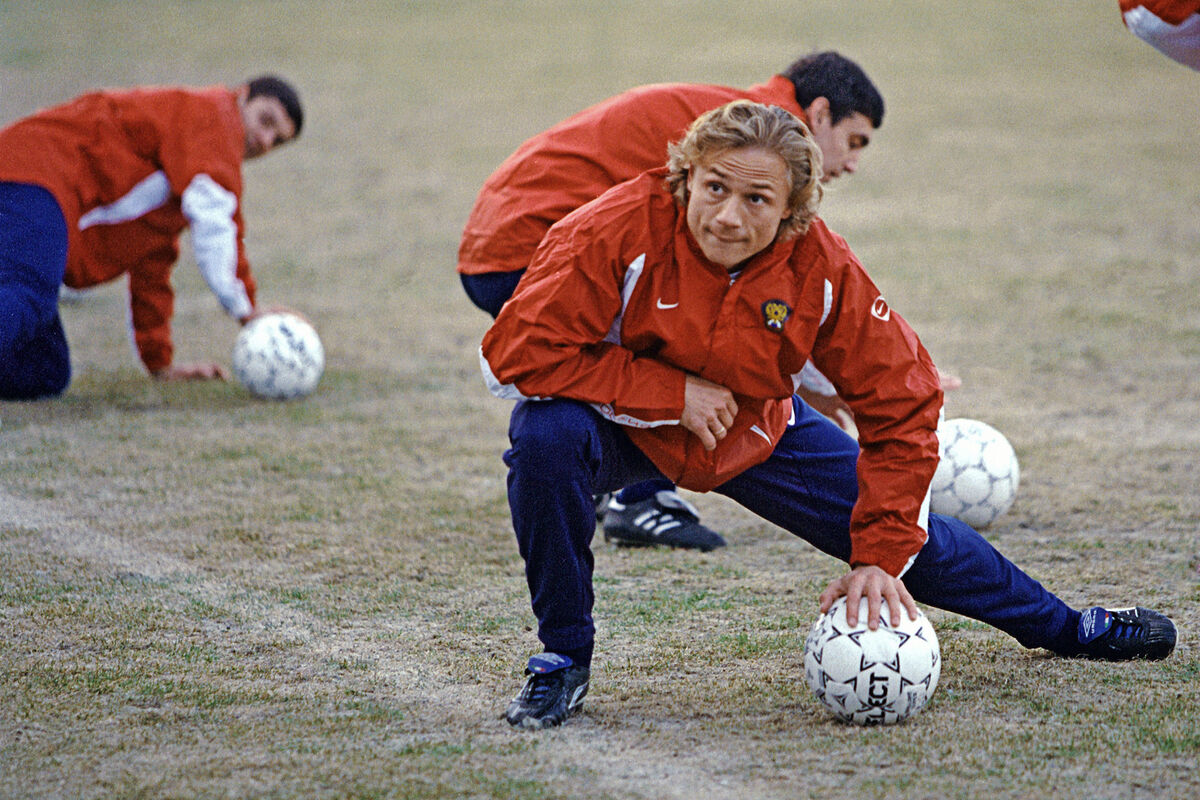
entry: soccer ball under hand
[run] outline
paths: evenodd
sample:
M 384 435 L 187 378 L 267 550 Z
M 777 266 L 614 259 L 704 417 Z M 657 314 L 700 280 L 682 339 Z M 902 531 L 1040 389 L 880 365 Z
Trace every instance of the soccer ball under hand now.
M 984 528 L 1008 511 L 1014 500 L 1019 484 L 1019 465 L 1014 450 L 1005 437 L 994 428 L 977 420 L 958 418 L 944 421 L 938 428 L 941 458 L 931 484 L 930 509 L 934 512 L 959 519 L 977 528 Z
M 239 381 L 251 392 L 260 397 L 276 399 L 292 399 L 302 397 L 312 392 L 316 387 L 324 369 L 324 353 L 322 343 L 315 330 L 308 322 L 291 313 L 269 313 L 253 319 L 242 328 L 236 340 L 232 355 L 233 371 Z
M 864 725 L 890 724 L 902 721 L 921 710 L 933 694 L 938 684 L 941 663 L 939 645 L 933 626 L 922 612 L 916 620 L 910 620 L 906 610 L 902 610 L 900 626 L 891 627 L 886 600 L 882 602 L 880 627 L 872 632 L 867 626 L 867 598 L 861 600 L 857 627 L 851 628 L 846 621 L 846 597 L 841 597 L 815 622 L 807 638 L 805 649 L 805 677 L 816 698 L 840 721 Z

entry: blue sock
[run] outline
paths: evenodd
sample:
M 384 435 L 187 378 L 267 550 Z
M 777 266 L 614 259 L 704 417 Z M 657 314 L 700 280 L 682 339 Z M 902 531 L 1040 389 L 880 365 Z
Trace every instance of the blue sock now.
M 659 491 L 675 491 L 675 486 L 671 481 L 664 479 L 651 479 L 625 488 L 616 494 L 616 499 L 621 503 L 627 505 L 640 502 L 653 496 Z

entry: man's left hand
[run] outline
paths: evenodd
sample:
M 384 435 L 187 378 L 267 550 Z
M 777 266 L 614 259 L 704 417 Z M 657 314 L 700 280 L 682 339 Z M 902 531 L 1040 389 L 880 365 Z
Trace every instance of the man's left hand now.
M 278 305 L 263 308 L 255 307 L 247 316 L 237 319 L 240 325 L 245 326 L 257 318 L 273 314 L 289 314 L 298 317 L 306 322 L 310 322 L 303 314 L 289 307 Z
M 860 566 L 829 584 L 820 596 L 820 612 L 825 613 L 839 597 L 845 596 L 847 600 L 847 624 L 857 626 L 861 598 L 866 597 L 868 601 L 868 629 L 877 630 L 879 626 L 881 601 L 887 600 L 890 622 L 893 628 L 901 623 L 901 606 L 907 609 L 910 620 L 915 620 L 919 612 L 914 600 L 900 579 L 892 576 L 877 566 Z

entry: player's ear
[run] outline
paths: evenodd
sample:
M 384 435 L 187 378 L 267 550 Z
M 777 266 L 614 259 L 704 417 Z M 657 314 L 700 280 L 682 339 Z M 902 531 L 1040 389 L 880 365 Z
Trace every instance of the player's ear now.
M 690 196 L 694 189 L 694 182 L 696 179 L 696 171 L 694 167 L 691 163 L 685 163 L 683 169 L 685 179 L 686 195 Z
M 825 126 L 831 125 L 832 121 L 832 115 L 829 100 L 823 96 L 819 96 L 811 101 L 809 105 L 803 109 L 810 127 Z

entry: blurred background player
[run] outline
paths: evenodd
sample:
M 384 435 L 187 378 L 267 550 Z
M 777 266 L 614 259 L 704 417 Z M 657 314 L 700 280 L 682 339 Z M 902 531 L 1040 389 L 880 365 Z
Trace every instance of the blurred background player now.
M 1120 0 L 1121 16 L 1130 32 L 1160 52 L 1195 70 L 1200 70 L 1200 0 Z
M 56 396 L 66 391 L 71 376 L 68 346 L 57 307 L 60 284 L 79 290 L 128 274 L 133 338 L 141 360 L 154 377 L 164 380 L 225 378 L 225 370 L 214 362 L 174 365 L 170 326 L 174 297 L 169 277 L 179 254 L 179 235 L 188 227 L 198 268 L 227 313 L 244 324 L 255 314 L 255 284 L 244 249 L 241 205 L 243 160 L 256 158 L 297 137 L 303 125 L 303 111 L 295 88 L 275 76 L 260 76 L 237 88 L 150 87 L 85 94 L 68 103 L 40 111 L 0 130 L 0 399 L 28 399 Z
M 663 164 L 668 143 L 678 140 L 697 115 L 735 99 L 748 99 L 785 108 L 805 122 L 822 152 L 825 181 L 856 172 L 861 155 L 884 116 L 884 98 L 859 65 L 835 52 L 821 52 L 802 57 L 767 82 L 745 89 L 693 84 L 658 84 L 635 88 L 580 112 L 524 142 L 484 183 L 465 226 L 459 250 L 457 270 L 470 301 L 495 317 L 513 292 L 551 225 L 613 186 Z M 607 540 L 625 544 L 658 544 L 709 551 L 725 544 L 723 537 L 700 523 L 697 509 L 680 496 L 670 481 L 660 480 L 625 488 L 610 500 L 602 495 L 596 508 Z M 848 426 L 849 414 L 829 383 L 810 365 L 797 392 L 812 406 Z M 946 377 L 947 388 L 958 386 L 958 378 Z

